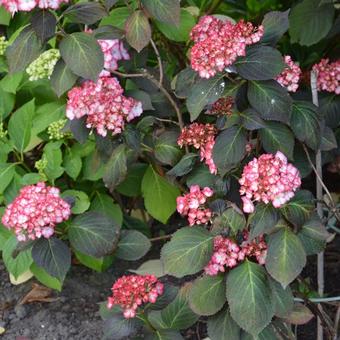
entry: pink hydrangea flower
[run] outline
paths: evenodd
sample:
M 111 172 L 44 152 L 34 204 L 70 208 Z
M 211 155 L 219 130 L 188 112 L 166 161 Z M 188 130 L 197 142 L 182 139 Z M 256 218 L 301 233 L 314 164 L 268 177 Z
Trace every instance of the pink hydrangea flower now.
M 289 55 L 284 56 L 284 61 L 286 65 L 285 69 L 278 75 L 276 79 L 281 86 L 286 87 L 288 91 L 292 92 L 296 92 L 299 86 L 299 82 L 302 72 L 298 64 L 294 63 Z
M 136 316 L 136 312 L 139 306 L 145 303 L 155 303 L 158 297 L 163 294 L 164 286 L 154 275 L 130 275 L 126 276 L 123 276 L 114 283 L 112 290 L 113 295 L 108 300 L 107 306 L 110 310 L 114 305 L 120 305 L 123 310 L 123 314 L 125 318 L 133 318 Z
M 338 95 L 340 92 L 340 59 L 332 63 L 329 62 L 329 59 L 322 59 L 319 63 L 313 66 L 313 71 L 317 72 L 317 86 L 319 91 L 333 92 Z
M 293 197 L 295 191 L 301 186 L 301 179 L 298 169 L 291 164 L 287 162 L 287 158 L 280 152 L 278 152 L 274 155 L 270 154 L 262 154 L 259 158 L 255 158 L 244 167 L 242 176 L 239 182 L 241 186 L 240 189 L 240 195 L 246 195 L 242 197 L 244 212 L 249 213 L 254 212 L 254 206 L 253 201 L 261 201 L 267 204 L 271 202 L 275 208 L 279 208 Z
M 128 98 L 123 95 L 123 90 L 116 78 L 111 77 L 105 72 L 104 76 L 100 77 L 96 83 L 90 80 L 86 81 L 79 87 L 75 87 L 68 92 L 68 99 L 66 111 L 66 116 L 71 120 L 80 118 L 86 116 L 86 127 L 96 129 L 98 134 L 105 137 L 109 130 L 113 135 L 121 133 L 124 129 L 126 122 L 129 122 L 142 114 L 142 103 L 132 98 Z
M 212 213 L 210 209 L 204 206 L 207 201 L 207 199 L 213 195 L 213 190 L 207 187 L 206 187 L 201 190 L 198 185 L 192 185 L 189 192 L 183 196 L 177 197 L 177 211 L 183 216 L 188 216 L 188 221 L 190 226 L 197 224 L 199 225 L 208 223 L 211 219 Z
M 18 240 L 21 241 L 33 240 L 41 237 L 50 238 L 54 233 L 54 227 L 58 224 L 69 219 L 71 212 L 70 205 L 60 197 L 60 192 L 58 188 L 49 186 L 42 182 L 38 183 L 39 184 L 26 186 L 20 190 L 19 194 L 12 203 L 8 205 L 6 210 L 2 218 L 2 222 L 4 226 L 15 231 Z
M 221 72 L 227 67 L 233 64 L 238 56 L 244 56 L 246 52 L 246 46 L 253 44 L 259 41 L 263 35 L 263 25 L 259 26 L 257 29 L 250 23 L 242 20 L 235 24 L 228 21 L 223 21 L 212 16 L 205 16 L 200 19 L 198 24 L 192 29 L 191 38 L 195 43 L 191 51 L 191 65 L 193 69 L 199 73 L 200 77 L 205 78 L 213 77 L 217 72 Z
M 98 40 L 99 45 L 100 45 L 104 55 L 104 68 L 109 71 L 113 71 L 118 69 L 118 61 L 123 60 L 127 60 L 131 59 L 127 51 L 124 47 L 123 42 L 117 39 L 112 39 L 114 40 Z
M 1 0 L 0 5 L 3 5 L 7 11 L 11 13 L 13 16 L 16 12 L 21 11 L 30 11 L 37 7 L 44 9 L 50 8 L 51 9 L 58 9 L 62 3 L 68 3 L 68 0 Z
M 211 276 L 215 276 L 220 272 L 225 272 L 227 268 L 232 268 L 236 266 L 246 258 L 255 258 L 259 264 L 264 264 L 267 252 L 267 246 L 264 240 L 263 236 L 261 236 L 256 240 L 249 243 L 247 241 L 248 235 L 245 231 L 244 235 L 243 233 L 244 241 L 239 245 L 233 240 L 229 238 L 219 235 L 214 238 L 214 251 L 212 256 L 208 264 L 204 269 L 206 274 Z
M 226 96 L 228 97 L 223 97 L 217 100 L 207 112 L 207 114 L 212 115 L 225 115 L 229 116 L 232 115 L 232 110 L 234 103 L 234 98 L 230 96 Z
M 194 123 L 184 128 L 179 137 L 177 142 L 180 147 L 182 147 L 185 145 L 192 146 L 195 148 L 200 150 L 201 161 L 205 161 L 205 164 L 207 164 L 211 173 L 216 175 L 217 171 L 217 168 L 213 160 L 212 153 L 215 142 L 215 136 L 217 132 L 216 128 L 210 124 L 206 124 Z

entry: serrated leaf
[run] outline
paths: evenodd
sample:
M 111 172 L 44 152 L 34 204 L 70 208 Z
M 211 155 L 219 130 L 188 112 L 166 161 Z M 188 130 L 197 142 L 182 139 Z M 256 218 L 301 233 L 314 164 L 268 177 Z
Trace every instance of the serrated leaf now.
M 190 226 L 179 230 L 173 234 L 171 241 L 164 245 L 161 252 L 161 259 L 164 265 L 165 272 L 176 277 L 182 277 L 186 275 L 194 274 L 203 269 L 205 265 L 209 262 L 213 249 L 213 235 L 201 227 L 190 228 Z
M 289 286 L 288 286 L 284 289 L 281 284 L 276 281 L 272 279 L 269 279 L 272 296 L 272 300 L 274 307 L 276 317 L 277 316 L 281 318 L 287 317 L 292 310 L 294 305 L 294 298 L 291 290 Z
M 193 122 L 199 115 L 205 107 L 207 105 L 213 103 L 221 97 L 225 89 L 224 75 L 219 74 L 209 79 L 199 79 L 197 83 L 193 86 L 187 98 L 186 104 L 188 109 L 190 113 L 190 118 Z
M 60 59 L 55 66 L 52 74 L 50 79 L 52 88 L 57 95 L 59 97 L 68 90 L 74 85 L 78 77 L 73 73 L 62 59 Z
M 53 237 L 48 239 L 42 238 L 37 241 L 34 245 L 32 249 L 32 256 L 34 261 L 36 265 L 46 271 L 48 274 L 62 282 L 64 280 L 65 276 L 71 265 L 71 253 L 69 249 L 64 242 L 55 237 Z
M 288 93 L 286 89 L 280 85 L 274 80 L 269 80 L 265 81 L 250 81 L 248 84 L 248 92 L 247 94 L 249 102 L 254 109 L 260 113 L 263 119 L 280 121 L 285 123 L 289 123 L 292 106 L 292 100 Z
M 177 141 L 179 134 L 177 131 L 166 131 L 159 135 L 155 143 L 154 150 L 156 159 L 165 164 L 171 165 L 173 166 L 179 159 L 182 153 L 178 146 Z
M 41 43 L 38 38 L 35 32 L 31 26 L 27 26 L 22 30 L 11 45 L 7 48 L 5 53 L 9 66 L 10 73 L 14 73 L 24 71 L 27 66 L 38 57 L 41 52 Z
M 30 270 L 33 274 L 36 279 L 44 285 L 48 287 L 56 290 L 60 292 L 62 289 L 62 281 L 48 274 L 43 268 L 38 266 L 34 263 L 31 264 Z
M 321 95 L 320 93 L 319 108 L 320 112 L 322 113 L 325 118 L 326 125 L 330 127 L 331 128 L 335 128 L 339 126 L 340 124 L 340 97 L 337 95 L 333 93 L 322 93 Z
M 198 156 L 196 155 L 198 154 L 189 153 L 185 155 L 184 155 L 182 159 L 170 170 L 166 173 L 170 176 L 176 176 L 176 177 L 185 175 L 189 173 L 193 168 L 196 160 Z
M 322 151 L 329 151 L 334 149 L 338 146 L 336 138 L 332 129 L 331 129 L 327 126 L 325 126 L 322 133 L 320 149 Z
M 57 19 L 53 13 L 47 10 L 40 10 L 42 11 L 35 12 L 32 17 L 31 19 L 32 27 L 39 38 L 40 38 L 41 42 L 44 42 L 54 36 L 56 28 Z
M 119 258 L 125 260 L 132 261 L 137 260 L 141 258 L 149 251 L 151 247 L 151 243 L 147 237 L 139 231 L 133 230 L 124 230 L 121 234 L 120 240 L 119 240 L 115 254 Z
M 212 340 L 240 340 L 240 334 L 241 330 L 234 320 L 233 320 L 231 316 L 228 308 L 224 308 L 221 312 L 209 318 L 207 324 L 209 338 Z
M 69 7 L 63 12 L 63 16 L 67 18 L 70 22 L 87 24 L 88 25 L 93 24 L 100 20 L 100 19 L 108 14 L 104 6 L 97 2 L 80 2 L 82 3 L 77 3 Z
M 240 57 L 236 60 L 234 64 L 238 73 L 239 73 L 242 78 L 250 80 L 264 80 L 273 79 L 283 70 L 284 66 L 283 58 L 278 50 L 268 46 L 260 46 L 254 46 L 247 49 L 246 56 Z
M 246 226 L 246 220 L 242 212 L 241 211 L 237 211 L 234 207 L 231 207 L 224 211 L 222 215 L 221 216 L 221 222 L 223 223 L 223 227 L 227 227 L 232 229 L 231 230 L 235 233 L 236 233 L 241 230 L 243 230 Z
M 217 137 L 213 149 L 213 159 L 218 169 L 222 172 L 228 169 L 234 164 L 239 162 L 243 158 L 245 154 L 245 147 L 247 142 L 246 135 L 244 129 L 240 126 L 234 126 L 222 131 Z
M 206 276 L 196 279 L 190 289 L 189 294 L 189 303 L 190 307 L 196 314 L 201 315 L 213 315 L 217 313 L 222 308 L 226 301 L 225 290 L 226 290 L 225 279 L 223 275 L 211 276 Z
M 300 141 L 305 143 L 314 150 L 318 150 L 321 140 L 321 135 L 320 118 L 317 112 L 317 107 L 312 104 L 308 102 L 300 101 L 295 101 L 293 104 L 292 114 L 291 116 L 290 125 L 295 135 Z
M 292 223 L 300 227 L 310 216 L 312 212 L 315 207 L 313 194 L 306 190 L 299 190 L 295 195 L 295 196 L 280 209 L 284 216 Z
M 275 11 L 267 13 L 264 17 L 262 24 L 264 27 L 264 34 L 261 39 L 261 43 L 267 43 L 271 45 L 275 45 L 279 41 L 283 34 L 287 31 L 289 27 L 289 23 L 288 18 L 289 10 L 283 12 Z
M 280 230 L 269 236 L 268 248 L 265 267 L 271 276 L 285 287 L 295 279 L 300 274 L 306 263 L 306 254 L 302 244 L 298 237 L 292 232 L 288 226 L 283 226 Z
M 88 212 L 76 217 L 71 223 L 68 230 L 69 239 L 72 246 L 77 250 L 87 255 L 96 257 L 100 257 L 111 254 L 114 250 L 118 241 L 119 232 L 120 226 L 114 220 L 103 214 L 98 212 Z
M 276 122 L 271 122 L 267 121 L 265 128 L 259 130 L 259 134 L 263 144 L 263 147 L 267 152 L 275 154 L 278 151 L 280 151 L 288 157 L 286 158 L 292 159 L 293 157 L 294 144 L 295 144 L 294 136 L 287 126 L 283 125 L 282 123 Z
M 143 11 L 138 10 L 131 14 L 127 20 L 125 25 L 126 37 L 127 41 L 137 52 L 141 52 L 141 50 L 149 44 L 151 37 L 151 28 L 148 19 L 145 15 Z
M 156 19 L 162 22 L 177 26 L 179 25 L 180 9 L 180 2 L 177 0 L 142 0 L 142 4 L 151 15 Z
M 331 29 L 334 15 L 334 4 L 324 4 L 319 6 L 320 0 L 304 0 L 292 8 L 289 17 L 289 35 L 290 33 L 292 43 L 298 43 L 304 46 L 310 46 L 318 42 L 327 35 L 330 30 Z
M 175 82 L 175 95 L 180 98 L 187 98 L 189 95 L 191 91 L 192 86 L 198 81 L 199 77 L 197 73 L 190 67 L 188 67 L 183 70 L 177 74 Z
M 15 173 L 15 164 L 11 163 L 0 163 L 0 194 L 2 194 L 8 186 L 12 180 Z
M 135 270 L 130 269 L 129 271 L 135 273 L 139 275 L 144 275 L 148 274 L 150 275 L 154 275 L 159 278 L 165 276 L 163 264 L 161 260 L 150 260 L 145 262 L 139 267 Z M 164 294 L 166 293 L 165 291 Z
M 285 321 L 292 324 L 297 325 L 303 325 L 309 322 L 314 316 L 314 315 L 307 307 L 300 303 L 295 303 L 293 309 L 289 315 L 283 320 Z
M 152 166 L 149 166 L 143 178 L 142 183 L 142 192 L 146 209 L 150 215 L 164 224 L 168 221 L 169 217 L 173 214 L 176 209 L 176 199 L 180 194 L 179 189 L 157 173 Z M 163 202 L 160 206 L 159 202 Z
M 59 47 L 61 55 L 66 64 L 71 70 L 75 74 L 84 78 L 96 81 L 104 65 L 104 58 L 103 53 L 98 43 L 94 37 L 89 34 L 81 32 L 77 32 L 66 36 L 60 43 Z
M 71 198 L 74 200 L 74 204 L 72 205 L 71 212 L 74 214 L 80 214 L 84 212 L 89 209 L 90 203 L 89 198 L 87 194 L 85 192 L 77 190 L 74 190 L 70 189 L 72 190 L 67 190 L 62 193 L 61 197 L 65 199 L 67 198 Z
M 258 112 L 255 110 L 250 108 L 238 114 L 241 118 L 241 125 L 245 128 L 252 131 L 255 130 L 265 127 L 265 123 Z
M 265 270 L 259 265 L 246 260 L 245 262 L 229 272 L 227 279 L 227 297 L 232 317 L 240 327 L 255 336 L 261 332 L 270 322 L 274 313 L 273 306 L 271 302 L 270 288 Z

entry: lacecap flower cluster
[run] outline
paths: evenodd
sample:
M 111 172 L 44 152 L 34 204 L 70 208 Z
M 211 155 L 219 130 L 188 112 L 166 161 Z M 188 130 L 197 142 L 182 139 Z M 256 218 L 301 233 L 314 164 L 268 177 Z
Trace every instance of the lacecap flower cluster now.
M 177 142 L 180 147 L 186 146 L 192 146 L 197 149 L 200 149 L 200 155 L 201 161 L 205 161 L 205 164 L 207 164 L 211 173 L 216 175 L 217 171 L 217 168 L 213 160 L 212 153 L 215 142 L 215 136 L 217 132 L 216 128 L 211 124 L 192 123 L 192 124 L 188 126 L 183 128 Z
M 338 95 L 340 92 L 340 60 L 330 63 L 328 59 L 322 59 L 319 63 L 313 66 L 313 71 L 317 72 L 317 87 L 319 91 L 333 92 Z
M 225 272 L 227 268 L 232 268 L 236 266 L 246 258 L 255 258 L 259 264 L 264 264 L 267 252 L 267 246 L 262 235 L 258 239 L 250 242 L 247 241 L 248 235 L 247 233 L 244 233 L 244 241 L 239 245 L 233 240 L 227 237 L 219 235 L 214 238 L 214 252 L 208 264 L 204 269 L 206 274 L 211 276 L 215 276 L 220 272 Z
M 3 225 L 10 229 L 14 230 L 18 240 L 21 241 L 34 240 L 41 237 L 50 238 L 54 233 L 54 229 L 56 225 L 64 221 L 68 220 L 71 214 L 71 208 L 69 204 L 60 197 L 60 192 L 58 188 L 49 186 L 42 182 L 37 183 L 39 184 L 26 186 L 20 190 L 19 194 L 12 203 L 8 205 L 2 218 Z
M 234 104 L 234 98 L 230 96 L 226 96 L 228 97 L 223 97 L 217 100 L 206 113 L 210 115 L 214 115 L 221 116 L 225 115 L 228 116 L 232 115 L 232 111 Z
M 255 158 L 244 167 L 241 179 L 239 180 L 240 186 L 240 192 L 243 203 L 243 211 L 247 213 L 252 213 L 254 210 L 254 206 L 253 201 L 260 201 L 266 204 L 271 202 L 275 208 L 279 208 L 293 197 L 295 191 L 301 186 L 301 179 L 298 169 L 288 162 L 286 156 L 278 151 L 275 155 L 271 154 L 262 154 L 259 158 Z
M 183 216 L 188 216 L 188 221 L 190 226 L 204 224 L 208 223 L 212 216 L 212 211 L 204 206 L 207 201 L 207 199 L 213 195 L 213 190 L 208 187 L 204 187 L 202 191 L 198 185 L 194 185 L 190 187 L 190 191 L 182 196 L 177 197 L 177 211 Z
M 49 79 L 51 76 L 53 72 L 55 66 L 60 57 L 60 53 L 58 49 L 49 49 L 43 53 L 27 67 L 26 71 L 29 75 L 29 81 L 33 81 L 46 78 Z
M 229 21 L 223 21 L 213 16 L 203 16 L 198 23 L 191 31 L 191 38 L 195 43 L 191 51 L 191 66 L 193 70 L 197 71 L 202 78 L 208 78 L 212 77 L 218 72 L 222 71 L 229 66 L 232 65 L 239 56 L 245 56 L 246 52 L 246 46 L 253 44 L 259 41 L 263 35 L 264 29 L 262 25 L 257 28 L 253 26 L 250 22 L 246 22 L 242 20 L 235 24 Z
M 68 98 L 66 111 L 66 115 L 70 120 L 79 119 L 86 116 L 86 127 L 95 129 L 99 135 L 105 137 L 109 131 L 114 135 L 121 133 L 124 129 L 126 122 L 129 122 L 142 114 L 142 103 L 132 98 L 128 98 L 123 95 L 123 89 L 116 78 L 105 75 L 99 78 L 97 82 L 89 80 L 85 81 L 81 86 L 75 87 L 68 92 Z
M 125 318 L 135 318 L 138 307 L 146 303 L 155 303 L 158 297 L 163 294 L 164 286 L 154 275 L 127 275 L 120 278 L 115 282 L 112 288 L 112 296 L 108 298 L 107 306 L 110 310 L 114 305 L 119 305 L 123 310 L 123 314 Z
M 43 9 L 58 9 L 62 3 L 68 3 L 68 0 L 0 0 L 0 5 L 4 6 L 6 10 L 12 14 L 13 16 L 16 12 L 20 11 L 24 11 L 27 12 L 32 10 L 37 7 Z
M 278 75 L 276 79 L 278 83 L 282 86 L 287 88 L 288 91 L 292 92 L 296 92 L 299 86 L 299 82 L 302 72 L 298 64 L 294 63 L 290 55 L 286 55 L 284 58 L 284 63 L 285 61 L 286 66 L 282 72 Z

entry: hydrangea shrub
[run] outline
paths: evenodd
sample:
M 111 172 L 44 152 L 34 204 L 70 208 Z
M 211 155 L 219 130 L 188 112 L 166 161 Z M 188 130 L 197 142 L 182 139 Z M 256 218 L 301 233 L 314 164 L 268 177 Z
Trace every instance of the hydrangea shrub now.
M 114 266 L 118 259 L 131 261 L 131 272 L 112 282 L 112 293 L 100 308 L 106 338 L 119 339 L 145 334 L 149 339 L 182 339 L 181 331 L 204 319 L 210 339 L 274 339 L 284 331 L 291 339 L 290 324 L 299 323 L 295 312 L 304 308 L 294 302 L 294 297 L 309 297 L 299 288 L 300 276 L 309 256 L 322 252 L 331 238 L 324 219 L 315 211 L 317 203 L 337 217 L 340 209 L 333 202 L 313 195 L 304 179 L 313 176 L 315 158 L 318 166 L 334 161 L 339 154 L 340 129 L 339 86 L 340 70 L 336 52 L 337 21 L 332 1 L 307 0 L 287 2 L 273 1 L 252 6 L 213 0 L 145 0 L 85 2 L 1 0 L 0 5 L 0 200 L 1 205 L 0 250 L 7 269 L 16 279 L 29 271 L 44 285 L 60 290 L 72 263 L 79 263 L 99 272 Z M 147 258 L 153 243 L 160 244 L 158 255 Z M 146 261 L 139 266 L 133 262 L 146 257 Z

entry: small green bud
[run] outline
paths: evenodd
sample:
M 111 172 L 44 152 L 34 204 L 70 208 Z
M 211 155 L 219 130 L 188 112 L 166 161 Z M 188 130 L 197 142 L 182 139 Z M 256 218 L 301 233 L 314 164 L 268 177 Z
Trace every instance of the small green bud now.
M 0 139 L 2 139 L 6 137 L 7 133 L 7 132 L 4 128 L 2 121 L 0 124 Z
M 55 49 L 51 49 L 44 52 L 35 60 L 27 67 L 26 72 L 30 75 L 29 80 L 32 81 L 47 78 L 48 80 L 51 76 L 53 72 L 55 66 L 57 62 L 60 57 L 60 53 L 59 50 Z
M 0 55 L 4 55 L 7 47 L 8 45 L 8 41 L 5 40 L 7 39 L 3 36 L 0 36 Z
M 48 135 L 50 140 L 60 140 L 71 136 L 71 134 L 67 132 L 62 132 L 62 130 L 64 127 L 67 121 L 67 119 L 61 119 L 50 124 L 47 130 Z

